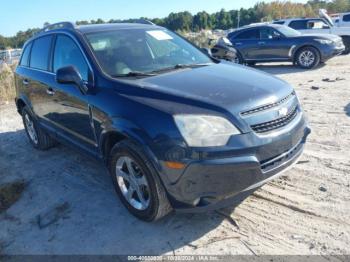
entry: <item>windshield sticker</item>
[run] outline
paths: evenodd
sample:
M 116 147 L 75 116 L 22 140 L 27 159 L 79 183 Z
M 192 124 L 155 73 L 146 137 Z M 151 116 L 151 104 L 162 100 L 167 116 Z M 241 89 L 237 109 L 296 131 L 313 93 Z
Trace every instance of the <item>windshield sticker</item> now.
M 147 31 L 147 33 L 157 40 L 161 41 L 162 40 L 171 40 L 173 39 L 170 35 L 163 31 L 159 30 L 154 30 L 152 31 Z

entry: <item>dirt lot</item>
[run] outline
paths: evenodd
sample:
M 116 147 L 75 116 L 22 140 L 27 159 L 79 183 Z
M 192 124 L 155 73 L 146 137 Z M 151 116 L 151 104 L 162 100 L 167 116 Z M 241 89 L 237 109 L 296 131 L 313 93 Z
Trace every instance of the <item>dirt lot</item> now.
M 22 180 L 25 188 L 12 199 L 19 199 L 7 211 L 0 214 L 0 253 L 9 254 L 324 254 L 350 254 L 350 65 L 348 56 L 334 59 L 325 66 L 312 71 L 304 71 L 288 65 L 265 65 L 256 67 L 286 80 L 295 87 L 310 122 L 313 132 L 308 142 L 304 155 L 297 165 L 282 177 L 264 186 L 246 200 L 238 207 L 200 215 L 172 215 L 156 223 L 143 223 L 129 215 L 115 195 L 110 179 L 103 165 L 64 146 L 59 146 L 47 152 L 40 152 L 33 149 L 26 138 L 20 118 L 12 104 L 0 106 L 0 185 Z

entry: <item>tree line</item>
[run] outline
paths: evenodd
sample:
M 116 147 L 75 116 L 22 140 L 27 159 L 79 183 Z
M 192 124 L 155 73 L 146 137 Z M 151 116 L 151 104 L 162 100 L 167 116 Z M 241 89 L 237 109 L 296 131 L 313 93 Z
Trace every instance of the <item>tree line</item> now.
M 175 13 L 170 13 L 166 18 L 160 18 L 148 19 L 144 17 L 140 19 L 147 19 L 156 24 L 167 28 L 171 30 L 181 32 L 192 31 L 197 32 L 201 30 L 214 29 L 227 29 L 234 28 L 252 23 L 292 17 L 313 17 L 318 16 L 318 10 L 322 8 L 327 9 L 329 13 L 350 12 L 350 0 L 311 0 L 304 4 L 278 0 L 269 3 L 263 2 L 259 2 L 253 7 L 245 9 L 233 10 L 227 11 L 223 9 L 221 11 L 211 14 L 204 11 L 198 13 L 194 15 L 187 11 Z M 25 41 L 40 30 L 39 28 L 34 28 L 24 31 L 19 31 L 14 37 L 4 37 L 0 35 L 0 49 L 22 47 Z M 100 19 L 88 21 L 76 21 L 78 25 L 90 24 L 134 22 L 139 19 L 129 19 L 125 20 L 113 19 L 106 21 Z

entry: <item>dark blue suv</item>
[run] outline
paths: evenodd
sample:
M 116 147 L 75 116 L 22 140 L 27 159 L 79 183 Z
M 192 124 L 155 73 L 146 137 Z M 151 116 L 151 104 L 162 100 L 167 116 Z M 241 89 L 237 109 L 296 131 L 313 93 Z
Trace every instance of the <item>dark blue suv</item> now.
M 221 62 L 209 57 L 199 49 L 176 34 L 164 28 L 147 24 L 117 24 L 76 26 L 66 22 L 50 26 L 26 42 L 20 62 L 15 74 L 17 92 L 16 103 L 19 112 L 22 116 L 26 132 L 32 145 L 44 151 L 59 142 L 72 146 L 97 158 L 105 161 L 120 199 L 130 212 L 139 218 L 148 221 L 156 220 L 175 209 L 185 211 L 205 211 L 229 205 L 240 196 L 262 185 L 292 165 L 302 153 L 306 137 L 310 133 L 294 89 L 286 83 L 270 75 L 227 62 Z

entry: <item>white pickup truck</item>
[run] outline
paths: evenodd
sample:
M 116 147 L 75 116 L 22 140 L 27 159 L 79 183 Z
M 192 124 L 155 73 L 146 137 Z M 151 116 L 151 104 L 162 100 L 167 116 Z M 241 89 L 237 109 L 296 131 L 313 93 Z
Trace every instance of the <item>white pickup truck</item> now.
M 346 12 L 348 13 L 341 13 L 331 16 L 333 22 L 335 26 L 340 27 L 350 27 L 350 12 Z
M 304 34 L 333 34 L 342 37 L 344 44 L 346 48 L 345 53 L 350 53 L 350 27 L 343 27 L 335 26 L 331 18 L 330 18 L 325 10 L 321 9 L 319 15 L 320 13 L 320 18 L 299 18 L 285 19 L 279 20 L 272 22 L 275 24 L 279 24 L 288 26 Z

